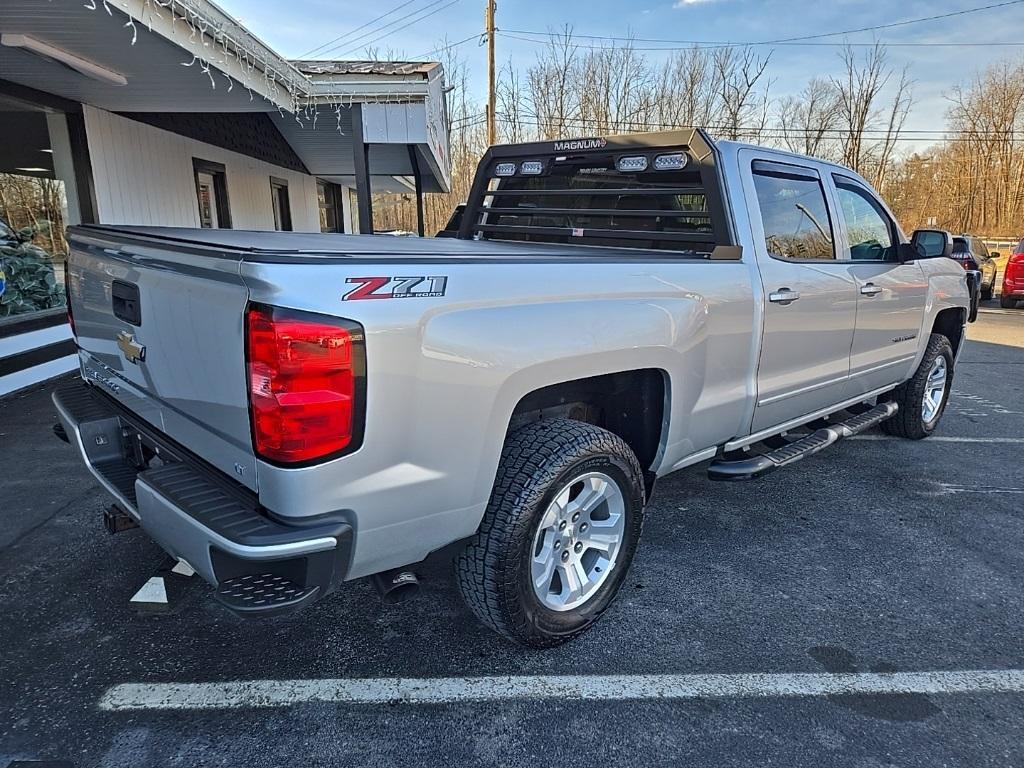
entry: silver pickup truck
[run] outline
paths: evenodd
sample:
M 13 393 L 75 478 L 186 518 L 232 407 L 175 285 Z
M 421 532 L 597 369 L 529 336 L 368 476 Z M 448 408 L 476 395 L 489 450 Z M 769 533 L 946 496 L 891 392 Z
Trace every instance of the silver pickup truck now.
M 469 198 L 445 236 L 432 239 L 79 225 L 70 229 L 69 303 L 84 381 L 65 384 L 53 396 L 65 434 L 116 501 L 114 520 L 140 525 L 170 555 L 185 561 L 215 587 L 215 597 L 236 612 L 256 616 L 295 610 L 355 578 L 373 576 L 394 588 L 414 582 L 409 568 L 433 553 L 453 552 L 457 584 L 474 614 L 495 631 L 522 644 L 544 647 L 566 642 L 596 621 L 617 595 L 637 547 L 646 503 L 658 477 L 699 463 L 716 480 L 749 479 L 804 458 L 873 425 L 910 439 L 927 437 L 942 418 L 978 286 L 950 257 L 952 237 L 941 230 L 918 230 L 909 242 L 882 201 L 862 178 L 842 166 L 755 146 L 713 141 L 697 130 L 492 147 L 483 157 Z

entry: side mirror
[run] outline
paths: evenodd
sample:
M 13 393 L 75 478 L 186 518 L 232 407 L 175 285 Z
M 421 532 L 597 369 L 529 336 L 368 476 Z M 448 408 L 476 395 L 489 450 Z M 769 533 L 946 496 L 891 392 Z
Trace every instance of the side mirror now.
M 951 234 L 945 230 L 929 229 L 920 229 L 914 231 L 912 235 L 910 245 L 916 255 L 906 260 L 912 260 L 916 258 L 928 258 L 951 257 L 953 249 L 953 239 Z
M 912 243 L 899 243 L 897 250 L 897 258 L 899 263 L 903 264 L 915 261 L 915 260 L 927 257 L 920 245 Z
M 994 259 L 998 259 L 1001 257 L 1001 253 L 997 251 L 991 251 L 989 255 L 990 255 L 990 258 Z

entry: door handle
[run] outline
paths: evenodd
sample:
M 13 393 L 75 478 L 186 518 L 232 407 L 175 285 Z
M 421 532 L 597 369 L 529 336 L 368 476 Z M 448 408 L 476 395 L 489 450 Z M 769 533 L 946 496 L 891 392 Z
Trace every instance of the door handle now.
M 862 295 L 871 296 L 877 295 L 883 291 L 882 287 L 874 285 L 874 284 L 869 282 L 859 288 Z
M 779 291 L 770 293 L 768 298 L 770 302 L 785 305 L 792 303 L 800 298 L 800 293 L 783 286 Z

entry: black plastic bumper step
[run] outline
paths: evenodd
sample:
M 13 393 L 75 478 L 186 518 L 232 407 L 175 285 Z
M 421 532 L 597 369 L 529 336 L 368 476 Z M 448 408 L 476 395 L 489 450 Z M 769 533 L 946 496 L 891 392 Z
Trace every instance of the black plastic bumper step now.
M 715 459 L 708 468 L 708 477 L 712 480 L 746 480 L 753 479 L 773 470 L 796 462 L 822 451 L 842 439 L 862 432 L 892 417 L 899 410 L 895 402 L 885 402 L 841 422 L 837 422 L 784 445 L 764 453 L 737 459 Z
M 262 573 L 239 576 L 223 581 L 219 584 L 215 593 L 216 599 L 234 612 L 244 615 L 265 615 L 293 610 L 314 598 L 320 590 L 318 586 L 303 587 L 283 576 L 270 573 Z

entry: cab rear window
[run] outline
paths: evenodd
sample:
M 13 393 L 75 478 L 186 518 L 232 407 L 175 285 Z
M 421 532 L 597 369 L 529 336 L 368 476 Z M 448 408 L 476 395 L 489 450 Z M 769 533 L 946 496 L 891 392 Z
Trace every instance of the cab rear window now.
M 555 157 L 537 161 L 542 169 L 537 173 L 525 174 L 517 170 L 513 176 L 491 178 L 475 227 L 489 239 L 592 245 L 679 251 L 708 251 L 713 247 L 714 233 L 706 195 L 697 169 L 655 170 L 651 158 L 643 170 L 619 170 L 616 156 L 611 153 L 592 153 L 582 157 Z M 663 154 L 674 154 L 669 151 L 659 150 Z

